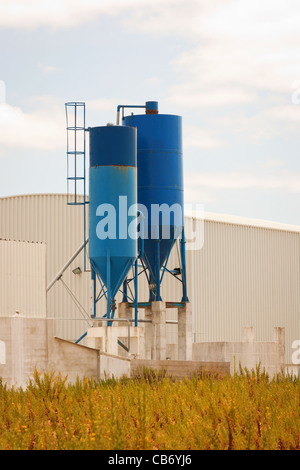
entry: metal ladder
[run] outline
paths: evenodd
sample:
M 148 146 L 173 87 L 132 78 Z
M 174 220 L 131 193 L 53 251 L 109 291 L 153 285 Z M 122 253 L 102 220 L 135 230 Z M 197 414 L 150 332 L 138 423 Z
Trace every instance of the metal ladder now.
M 86 202 L 86 159 L 85 118 L 85 102 L 69 102 L 65 104 L 67 131 L 67 205 L 84 205 Z M 77 125 L 79 121 L 81 125 Z M 83 196 L 83 201 L 81 196 Z
M 87 231 L 86 216 L 86 206 L 89 202 L 86 195 L 86 134 L 85 122 L 86 118 L 85 107 L 85 102 L 65 102 L 67 138 L 67 205 L 76 206 L 83 206 L 84 210 L 84 269 L 86 272 L 86 248 L 88 240 L 86 232 Z

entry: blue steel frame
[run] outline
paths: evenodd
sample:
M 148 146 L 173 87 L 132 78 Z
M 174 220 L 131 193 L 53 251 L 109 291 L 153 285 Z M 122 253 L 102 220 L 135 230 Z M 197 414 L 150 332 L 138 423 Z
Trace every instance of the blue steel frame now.
M 175 240 L 169 252 L 166 260 L 163 266 L 160 268 L 160 262 L 159 241 L 157 241 L 156 262 L 158 269 L 158 276 L 155 276 L 156 286 L 155 300 L 151 289 L 150 292 L 150 298 L 149 302 L 138 302 L 137 294 L 138 278 L 141 274 L 145 273 L 149 285 L 150 283 L 149 269 L 145 267 L 143 262 L 141 252 L 136 261 L 136 266 L 133 278 L 126 278 L 123 283 L 123 302 L 131 301 L 130 305 L 135 307 L 135 326 L 137 326 L 138 320 L 138 311 L 137 313 L 138 306 L 150 306 L 153 300 L 158 301 L 162 301 L 161 292 L 161 286 L 165 273 L 167 272 L 179 281 L 182 285 L 182 297 L 181 302 L 171 302 L 167 301 L 170 307 L 172 303 L 177 306 L 184 306 L 184 304 L 189 302 L 187 291 L 186 263 L 185 248 L 185 243 L 186 245 L 184 230 L 183 228 L 180 243 L 181 273 L 181 279 L 177 270 L 172 270 L 167 267 L 170 255 L 176 241 Z M 134 281 L 136 295 L 133 300 L 128 297 L 128 287 L 130 290 L 129 283 Z M 142 267 L 142 271 L 138 274 L 138 267 Z
M 133 277 L 130 279 L 126 278 L 123 282 L 123 289 L 117 290 L 122 293 L 123 297 L 123 302 L 127 302 L 128 298 L 134 305 L 135 311 L 135 318 L 134 320 L 135 326 L 138 326 L 138 276 L 142 273 L 138 273 L 138 269 L 141 265 L 138 264 L 139 259 L 143 254 L 143 241 L 141 241 L 138 258 L 137 256 L 136 260 L 132 264 L 131 268 L 133 272 Z M 99 301 L 105 296 L 107 303 L 107 313 L 102 317 L 110 319 L 114 317 L 110 315 L 111 310 L 107 293 L 108 289 L 105 290 L 105 286 L 96 272 L 91 261 L 92 271 L 94 306 L 93 316 L 96 318 L 96 306 Z M 96 282 L 98 278 L 100 286 L 100 290 L 97 296 Z M 131 281 L 134 281 L 134 294 L 129 285 Z M 128 287 L 130 291 L 131 297 L 128 294 Z M 112 324 L 109 321 L 108 324 Z

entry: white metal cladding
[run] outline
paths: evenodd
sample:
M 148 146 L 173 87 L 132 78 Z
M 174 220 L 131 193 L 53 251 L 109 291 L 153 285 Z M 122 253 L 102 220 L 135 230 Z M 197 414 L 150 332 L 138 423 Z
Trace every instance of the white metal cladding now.
M 191 295 L 196 312 L 193 319 L 194 342 L 217 341 L 240 341 L 242 326 L 254 326 L 256 341 L 273 341 L 273 327 L 282 326 L 286 327 L 286 361 L 291 363 L 292 342 L 300 337 L 300 318 L 299 314 L 300 298 L 300 233 L 293 227 L 266 228 L 257 224 L 242 225 L 237 223 L 212 220 L 205 220 L 203 249 L 196 254 L 192 252 L 188 253 L 188 270 Z
M 46 282 L 46 245 L 42 244 L 23 242 L 0 240 L 0 316 L 10 316 L 15 315 L 17 310 L 21 316 L 39 318 L 46 317 L 46 294 L 45 290 Z
M 54 194 L 46 194 L 44 195 L 31 195 L 10 197 L 0 199 L 0 237 L 9 239 L 33 241 L 47 243 L 47 285 L 59 271 L 81 244 L 84 238 L 83 227 L 83 207 L 68 206 L 66 195 Z M 47 316 L 67 320 L 56 320 L 55 335 L 68 339 L 77 339 L 87 325 L 86 320 L 82 321 L 83 315 L 67 290 L 68 287 L 74 294 L 78 302 L 87 310 L 89 303 L 89 296 L 90 274 L 74 275 L 71 270 L 79 266 L 83 270 L 84 261 L 82 253 L 70 266 L 63 276 L 62 281 L 56 282 L 47 295 Z
M 299 309 L 300 301 L 300 227 L 205 213 L 204 221 L 186 217 L 185 224 L 188 234 L 196 232 L 197 240 L 187 244 L 187 264 L 188 294 L 193 306 L 193 325 L 194 341 L 241 341 L 241 326 L 251 326 L 255 327 L 255 340 L 260 341 L 273 341 L 273 326 L 284 326 L 286 330 L 286 361 L 291 363 L 292 341 L 300 339 Z M 83 207 L 67 206 L 67 195 L 49 194 L 0 198 L 0 238 L 7 238 L 47 243 L 47 285 L 83 242 Z M 71 265 L 64 274 L 61 281 L 56 282 L 47 297 L 47 316 L 66 319 L 56 321 L 56 335 L 71 340 L 79 338 L 88 325 L 85 312 L 89 313 L 90 299 L 90 272 L 75 276 L 71 271 L 78 266 L 83 270 L 84 261 L 82 253 Z M 181 287 L 178 281 L 166 273 L 162 287 L 163 300 L 181 300 Z M 167 343 L 174 343 L 177 339 L 177 325 L 167 325 Z M 142 276 L 139 280 L 140 300 L 149 300 L 146 284 Z M 177 244 L 170 255 L 169 268 L 178 267 Z M 166 318 L 176 320 L 176 311 L 168 309 Z M 72 299 L 67 289 L 71 291 L 79 303 Z

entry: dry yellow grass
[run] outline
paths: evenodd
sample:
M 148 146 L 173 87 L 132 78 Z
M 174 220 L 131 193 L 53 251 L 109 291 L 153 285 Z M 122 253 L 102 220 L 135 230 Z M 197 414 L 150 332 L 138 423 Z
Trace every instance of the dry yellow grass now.
M 66 378 L 49 373 L 41 375 L 37 371 L 25 390 L 7 388 L 0 379 L 0 449 L 87 449 L 131 450 L 146 449 L 169 450 L 218 449 L 255 450 L 300 449 L 299 407 L 300 389 L 299 379 L 279 375 L 271 380 L 259 368 L 254 371 L 241 370 L 232 377 L 201 376 L 182 381 L 176 381 L 148 371 L 143 371 L 140 378 L 102 381 L 84 380 L 72 385 L 67 384 Z

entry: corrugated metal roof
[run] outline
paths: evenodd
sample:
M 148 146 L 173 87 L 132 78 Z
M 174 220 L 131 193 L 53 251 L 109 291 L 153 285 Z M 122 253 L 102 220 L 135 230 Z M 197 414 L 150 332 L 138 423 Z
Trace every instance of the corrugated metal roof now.
M 185 210 L 185 214 L 187 218 L 195 218 L 199 220 L 211 221 L 230 224 L 239 225 L 262 228 L 266 228 L 285 231 L 300 232 L 300 226 L 298 225 L 287 224 L 269 220 L 252 218 L 233 215 L 220 213 L 215 213 L 203 211 L 203 215 L 199 216 L 199 215 L 196 211 L 195 213 L 191 210 Z M 0 197 L 0 200 L 11 199 L 15 198 L 40 197 L 61 197 L 66 198 L 66 193 L 40 193 L 38 194 L 29 194 L 8 196 L 4 197 Z M 77 195 L 79 198 L 84 196 Z M 87 201 L 89 199 L 86 197 Z
M 214 213 L 203 211 L 203 217 L 191 212 L 186 212 L 186 216 L 200 220 L 222 223 L 230 224 L 235 225 L 240 225 L 249 227 L 253 227 L 286 231 L 300 233 L 300 226 L 296 225 L 286 224 L 268 220 L 248 218 L 238 216 L 216 213 Z

